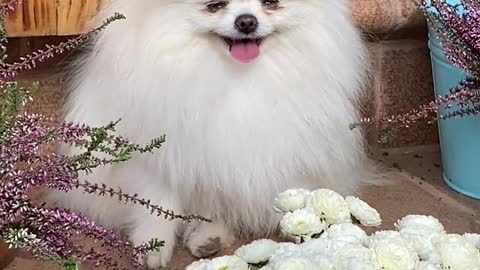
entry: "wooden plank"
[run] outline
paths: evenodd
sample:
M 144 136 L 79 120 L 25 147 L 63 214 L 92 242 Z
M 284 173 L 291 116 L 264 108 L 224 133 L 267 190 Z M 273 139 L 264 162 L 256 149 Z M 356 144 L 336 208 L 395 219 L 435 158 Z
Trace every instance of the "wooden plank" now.
M 57 11 L 58 17 L 58 22 L 57 35 L 72 35 L 82 33 L 91 29 L 93 26 L 91 23 L 93 18 L 100 8 L 102 4 L 104 4 L 106 0 L 58 0 L 58 7 Z
M 6 22 L 7 36 L 10 37 L 45 36 L 50 35 L 56 35 L 57 31 L 57 27 L 56 0 L 22 0 L 20 3 L 15 12 L 10 13 L 7 18 Z

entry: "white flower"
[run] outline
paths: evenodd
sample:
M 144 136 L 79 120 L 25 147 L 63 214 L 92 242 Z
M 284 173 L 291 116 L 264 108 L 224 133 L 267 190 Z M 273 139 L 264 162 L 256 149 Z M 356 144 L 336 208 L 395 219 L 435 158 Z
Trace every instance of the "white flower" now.
M 373 250 L 360 245 L 356 245 L 350 244 L 344 246 L 336 251 L 333 257 L 333 260 L 335 265 L 339 265 L 346 260 L 350 258 L 356 258 L 369 262 L 375 262 L 375 254 Z
M 352 196 L 347 196 L 345 199 L 348 205 L 349 209 L 351 213 L 362 225 L 369 226 L 380 226 L 382 221 L 379 212 L 373 208 L 365 202 L 356 197 Z
M 438 245 L 438 244 L 447 242 L 450 243 L 463 243 L 467 242 L 465 238 L 458 234 L 451 233 L 447 234 L 448 233 L 442 233 L 444 234 L 439 234 L 432 238 L 432 240 L 431 240 L 433 245 Z
M 317 270 L 334 270 L 333 266 L 327 254 L 321 249 L 315 249 L 322 246 L 320 245 L 312 245 L 313 242 L 318 244 L 325 241 L 331 243 L 331 241 L 327 240 L 321 241 L 317 241 L 320 239 L 313 239 L 299 245 L 291 243 L 279 243 L 277 248 L 271 258 L 268 264 L 264 270 L 278 270 L 277 266 L 278 267 L 294 267 L 291 265 L 298 265 L 290 261 L 291 260 L 295 261 L 300 260 L 299 267 L 307 267 L 311 263 L 315 264 Z M 290 262 L 284 262 L 287 258 Z M 286 269 L 294 269 L 292 268 L 283 268 Z M 306 260 L 309 263 L 305 263 Z M 298 268 L 303 269 L 305 268 Z
M 421 261 L 417 262 L 416 267 L 415 265 L 415 270 L 441 270 L 440 266 L 426 261 Z
M 209 270 L 210 264 L 211 264 L 211 260 L 204 259 L 200 259 L 200 260 L 194 262 L 190 264 L 190 265 L 185 268 L 185 270 Z
M 300 246 L 290 242 L 283 242 L 277 244 L 277 247 L 273 254 L 276 255 L 284 255 L 293 252 L 297 252 L 295 251 L 301 250 Z
M 480 249 L 480 234 L 472 233 L 465 233 L 462 235 L 465 240 L 473 245 L 479 249 Z
M 274 202 L 275 209 L 280 212 L 288 212 L 303 208 L 305 208 L 306 198 L 310 191 L 305 189 L 289 189 L 277 195 Z
M 337 241 L 342 241 L 350 243 L 354 243 L 363 244 L 366 242 L 368 237 L 365 231 L 358 226 L 351 223 L 343 223 L 341 224 L 334 224 L 329 227 L 322 235 L 323 237 Z
M 348 258 L 336 265 L 336 269 L 339 270 L 379 270 L 379 269 L 373 262 L 364 260 L 360 258 L 356 257 L 350 257 L 352 258 Z
M 278 245 L 275 241 L 268 239 L 261 239 L 252 242 L 239 248 L 235 251 L 235 255 L 241 258 L 246 262 L 250 264 L 256 264 L 268 261 L 276 249 Z
M 219 257 L 212 259 L 209 266 L 209 270 L 248 270 L 249 268 L 248 264 L 240 258 L 236 256 L 222 256 L 224 257 Z
M 373 247 L 375 254 L 376 263 L 381 269 L 388 270 L 414 270 L 416 264 L 418 260 L 417 254 L 411 251 L 409 247 L 405 245 L 405 241 L 399 241 L 394 238 L 385 238 L 384 240 L 380 240 L 376 241 Z
M 367 242 L 367 246 L 375 250 L 378 245 L 384 246 L 386 242 L 399 246 L 406 250 L 410 255 L 407 257 L 412 257 L 416 259 L 418 258 L 414 245 L 409 241 L 403 238 L 400 233 L 396 231 L 387 230 L 385 231 L 378 231 L 370 236 Z
M 335 269 L 333 264 L 330 258 L 326 256 L 321 255 L 317 255 L 313 257 L 310 258 L 313 258 L 313 262 L 314 262 L 318 270 L 333 270 Z
M 348 205 L 343 197 L 337 193 L 331 190 L 327 189 L 319 189 L 310 193 L 307 197 L 306 206 L 313 209 L 320 217 L 324 219 L 330 224 L 345 223 L 349 223 L 352 221 Z
M 396 229 L 399 230 L 404 229 L 402 228 L 418 225 L 426 226 L 435 231 L 442 233 L 445 231 L 444 227 L 439 221 L 439 220 L 432 216 L 418 215 L 408 215 L 399 220 L 395 225 Z
M 334 255 L 339 251 L 349 246 L 356 246 L 356 245 L 348 242 L 329 239 L 328 238 L 320 237 L 321 238 L 313 239 L 309 240 L 304 243 L 299 245 L 302 251 L 302 253 L 314 258 L 320 256 L 333 258 Z
M 309 238 L 313 235 L 321 232 L 325 229 L 327 225 L 312 211 L 308 209 L 299 209 L 292 212 L 287 212 L 280 222 L 281 229 L 286 233 L 295 236 Z
M 390 230 L 384 230 L 382 231 L 377 231 L 368 237 L 367 242 L 367 246 L 372 247 L 370 248 L 374 247 L 377 242 L 385 240 L 394 239 L 398 241 L 402 241 L 403 239 L 400 234 L 399 232 Z
M 443 234 L 433 230 L 429 227 L 421 225 L 415 225 L 406 227 L 400 230 L 400 234 L 403 238 L 412 243 L 420 259 L 434 263 L 439 263 L 439 257 L 433 245 L 432 239 L 433 240 L 439 237 Z
M 319 238 L 317 239 L 312 239 L 307 241 L 300 245 L 299 245 L 302 250 L 305 254 L 307 254 L 312 257 L 321 256 L 319 255 L 331 256 L 334 254 L 336 247 L 335 243 L 330 239 L 323 238 Z
M 319 269 L 316 264 L 313 260 L 305 256 L 301 257 L 297 257 L 294 256 L 290 257 L 285 257 L 280 260 L 276 261 L 271 265 L 271 269 L 278 270 L 319 270 Z
M 434 244 L 439 254 L 440 258 L 440 264 L 443 269 L 462 270 L 478 270 L 480 266 L 480 257 L 479 250 L 474 246 L 457 235 L 453 234 L 438 238 Z
M 282 243 L 278 243 L 276 250 L 273 253 L 269 261 L 269 265 L 273 265 L 276 261 L 281 260 L 286 257 L 299 257 L 306 256 L 306 250 L 302 248 L 302 245 L 298 245 L 290 242 L 284 242 Z

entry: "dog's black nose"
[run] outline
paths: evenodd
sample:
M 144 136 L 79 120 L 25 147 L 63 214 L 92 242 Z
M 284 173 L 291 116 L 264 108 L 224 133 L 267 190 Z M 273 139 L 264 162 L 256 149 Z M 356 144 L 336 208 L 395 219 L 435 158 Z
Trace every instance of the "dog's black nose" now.
M 249 34 L 254 32 L 257 28 L 258 24 L 258 22 L 255 16 L 248 14 L 244 14 L 236 18 L 235 22 L 235 26 L 237 30 L 245 34 Z

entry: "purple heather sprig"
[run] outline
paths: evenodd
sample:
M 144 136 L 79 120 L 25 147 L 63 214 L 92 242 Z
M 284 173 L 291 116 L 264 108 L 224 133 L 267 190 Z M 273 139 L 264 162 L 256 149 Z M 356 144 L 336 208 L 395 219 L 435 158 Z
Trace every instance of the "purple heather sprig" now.
M 0 11 L 14 11 L 15 9 L 18 5 L 20 1 L 21 0 L 9 0 L 8 2 L 0 4 Z
M 141 205 L 152 213 L 167 219 L 181 219 L 185 222 L 196 220 L 209 222 L 211 220 L 195 215 L 179 215 L 170 210 L 154 205 L 147 199 L 139 198 L 138 194 L 132 195 L 105 185 L 93 183 L 79 179 L 83 173 L 87 173 L 100 166 L 107 166 L 115 163 L 128 161 L 133 153 L 149 153 L 160 147 L 165 140 L 164 136 L 152 140 L 148 145 L 140 146 L 114 134 L 117 121 L 102 127 L 91 127 L 80 124 L 58 122 L 53 119 L 38 114 L 20 113 L 22 107 L 31 99 L 30 93 L 38 87 L 22 88 L 13 80 L 19 72 L 36 67 L 36 63 L 77 47 L 115 20 L 124 18 L 120 13 L 108 19 L 99 27 L 85 34 L 55 46 L 47 45 L 45 50 L 40 50 L 24 57 L 18 62 L 8 64 L 4 62 L 7 57 L 5 25 L 4 21 L 7 11 L 12 11 L 18 2 L 14 0 L 0 5 L 0 238 L 14 248 L 30 251 L 38 258 L 61 265 L 67 269 L 76 269 L 78 262 L 88 262 L 96 266 L 103 266 L 109 269 L 132 269 L 119 263 L 118 258 L 128 258 L 131 267 L 140 268 L 140 261 L 149 251 L 158 251 L 163 244 L 161 240 L 153 239 L 148 243 L 134 245 L 119 235 L 96 224 L 83 215 L 68 210 L 37 205 L 30 200 L 29 193 L 37 188 L 49 188 L 66 192 L 76 189 L 82 190 L 86 193 L 115 198 L 121 202 Z M 58 144 L 69 145 L 83 151 L 71 156 L 54 153 L 49 154 L 43 153 L 44 147 Z M 74 236 L 82 236 L 92 239 L 100 245 L 99 250 L 86 248 L 74 242 Z M 99 152 L 105 154 L 101 158 L 94 155 Z
M 480 3 L 470 0 L 462 0 L 460 5 L 452 5 L 442 0 L 423 0 L 421 7 L 429 23 L 444 49 L 446 57 L 456 66 L 463 69 L 472 76 L 478 78 L 480 74 Z
M 113 251 L 121 257 L 126 256 L 130 258 L 133 265 L 140 268 L 136 257 L 143 256 L 142 252 L 145 252 L 145 246 L 138 247 L 125 240 L 114 233 L 96 224 L 85 217 L 62 209 L 48 209 L 34 206 L 30 206 L 28 211 L 25 216 L 37 230 L 46 235 L 54 236 L 61 245 L 58 251 L 60 253 L 67 251 L 67 254 L 62 254 L 62 257 L 77 256 L 79 254 L 68 254 L 72 250 L 65 250 L 62 246 L 70 244 L 69 238 L 75 233 L 83 235 L 100 242 L 111 251 Z M 64 237 L 54 232 L 59 231 L 71 232 L 63 235 Z M 163 245 L 163 242 L 155 242 L 155 247 L 157 248 Z M 86 256 L 80 260 L 88 261 L 90 257 Z M 77 249 L 81 250 L 79 246 Z
M 107 132 L 114 130 L 115 123 L 102 128 L 91 128 L 84 125 L 65 124 L 55 125 L 51 119 L 38 115 L 24 115 L 17 118 L 9 137 L 0 142 L 0 150 L 2 169 L 0 173 L 0 227 L 4 239 L 12 239 L 4 234 L 26 228 L 30 233 L 18 241 L 31 244 L 28 249 L 37 255 L 42 256 L 51 261 L 52 256 L 66 259 L 72 257 L 80 261 L 88 261 L 106 266 L 112 269 L 120 269 L 110 255 L 97 253 L 93 250 L 88 253 L 83 253 L 71 241 L 71 236 L 80 234 L 101 242 L 103 247 L 110 251 L 115 251 L 119 257 L 128 257 L 133 266 L 138 267 L 138 257 L 142 257 L 150 250 L 159 248 L 164 243 L 156 240 L 149 245 L 134 246 L 114 233 L 99 226 L 85 217 L 63 209 L 51 209 L 34 205 L 27 195 L 33 188 L 46 187 L 66 191 L 74 189 L 82 189 L 87 193 L 103 196 L 117 197 L 119 201 L 141 205 L 155 213 L 168 219 L 199 220 L 210 221 L 202 217 L 193 215 L 183 216 L 151 204 L 149 200 L 138 198 L 137 194 L 131 195 L 109 187 L 79 180 L 79 172 L 102 165 L 106 165 L 126 160 L 123 156 L 133 151 L 142 152 L 150 152 L 159 147 L 164 141 L 163 137 L 144 147 L 131 143 L 120 137 L 111 135 Z M 71 143 L 91 150 L 74 156 L 68 156 L 56 154 L 41 155 L 41 146 L 52 142 Z M 110 153 L 113 157 L 99 159 L 90 154 L 109 144 L 115 145 Z M 35 242 L 31 242 L 31 235 L 35 234 Z
M 20 61 L 12 64 L 9 64 L 1 68 L 0 69 L 0 82 L 10 80 L 16 76 L 20 71 L 29 70 L 36 67 L 37 62 L 43 62 L 59 54 L 75 49 L 96 34 L 104 29 L 110 24 L 115 21 L 120 19 L 124 19 L 126 18 L 122 15 L 117 12 L 114 16 L 110 17 L 102 23 L 102 25 L 98 27 L 93 30 L 81 35 L 75 38 L 70 39 L 57 45 L 46 45 L 46 49 L 41 49 L 37 51 L 20 58 Z
M 374 117 L 366 117 L 361 119 L 360 123 L 351 125 L 351 128 L 355 128 L 359 125 L 369 124 L 386 125 L 397 124 L 408 129 L 413 123 L 426 118 L 434 118 L 438 116 L 438 118 L 444 120 L 455 117 L 459 117 L 467 115 L 480 113 L 478 106 L 480 103 L 480 81 L 469 78 L 462 82 L 447 95 L 438 97 L 433 101 L 427 104 L 403 114 L 392 115 L 378 119 Z M 439 109 L 443 108 L 446 110 L 452 109 L 454 105 L 460 107 L 458 110 L 438 115 Z
M 429 119 L 434 120 L 438 119 L 445 120 L 452 118 L 480 114 L 480 2 L 472 0 L 461 0 L 461 5 L 452 5 L 443 0 L 422 0 L 420 8 L 424 13 L 430 25 L 444 49 L 445 56 L 456 66 L 464 70 L 467 74 L 466 78 L 456 87 L 450 90 L 450 94 L 438 97 L 433 101 L 403 114 L 393 115 L 380 118 L 368 117 L 361 119 L 359 123 L 355 123 L 349 126 L 353 128 L 363 125 L 368 125 L 372 124 L 389 127 L 393 125 L 398 125 L 401 127 L 408 128 L 414 123 L 424 119 Z

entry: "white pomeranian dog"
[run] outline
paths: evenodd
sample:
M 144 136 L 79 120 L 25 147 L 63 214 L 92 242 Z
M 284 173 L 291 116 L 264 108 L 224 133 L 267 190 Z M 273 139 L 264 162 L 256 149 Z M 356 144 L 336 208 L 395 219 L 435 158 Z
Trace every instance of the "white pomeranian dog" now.
M 212 219 L 212 223 L 191 224 L 185 229 L 180 221 L 167 221 L 138 206 L 128 206 L 113 199 L 73 192 L 66 194 L 59 192 L 52 193 L 51 198 L 63 206 L 77 210 L 106 226 L 129 230 L 129 237 L 136 244 L 155 237 L 167 242 L 160 252 L 149 254 L 145 263 L 150 267 L 165 266 L 170 260 L 179 233 L 183 234 L 184 245 L 197 257 L 210 256 L 232 243 L 236 237 L 246 234 L 260 236 L 275 232 L 280 216 L 274 212 L 272 205 L 276 194 L 290 188 L 330 188 L 342 194 L 352 194 L 369 180 L 370 163 L 366 155 L 361 130 L 349 130 L 349 124 L 359 120 L 358 106 L 367 72 L 366 49 L 350 15 L 349 0 L 113 0 L 97 17 L 102 20 L 116 12 L 124 14 L 126 19 L 112 24 L 95 40 L 92 50 L 77 67 L 66 109 L 66 120 L 100 126 L 121 118 L 116 132 L 136 143 L 145 143 L 166 133 L 166 144 L 152 155 L 138 155 L 128 162 L 95 170 L 93 174 L 84 177 L 90 181 L 106 184 L 149 199 L 156 204 L 180 213 L 193 213 Z

